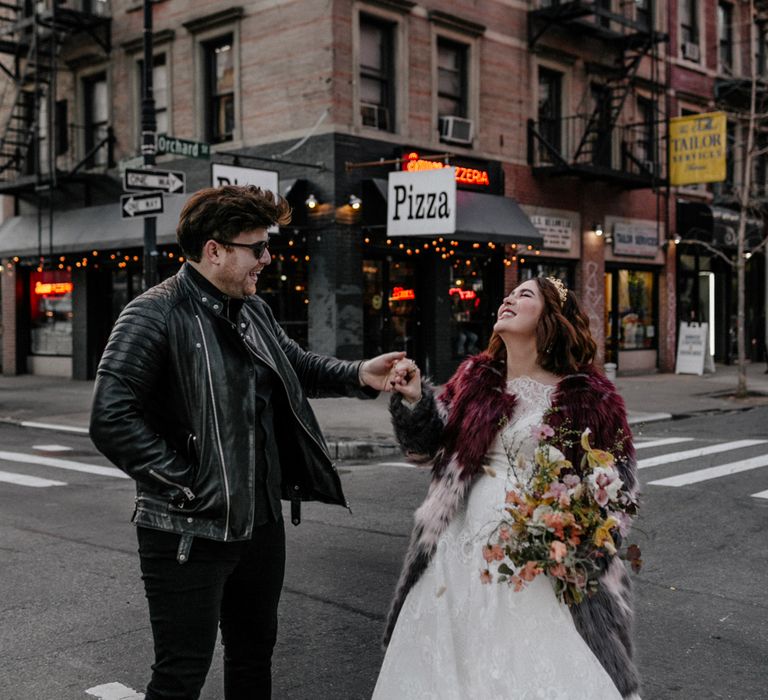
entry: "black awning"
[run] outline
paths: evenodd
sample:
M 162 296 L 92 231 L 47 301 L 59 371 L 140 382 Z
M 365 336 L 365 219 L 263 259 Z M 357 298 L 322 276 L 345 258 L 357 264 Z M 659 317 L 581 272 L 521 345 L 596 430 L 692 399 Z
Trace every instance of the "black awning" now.
M 480 242 L 492 242 L 502 244 L 523 244 L 542 245 L 543 237 L 517 202 L 513 199 L 508 197 L 463 190 L 457 190 L 456 233 L 447 235 L 458 240 Z M 383 179 L 372 179 L 364 183 L 364 225 L 374 226 L 386 225 L 387 181 Z
M 677 232 L 681 237 L 701 241 L 723 249 L 736 248 L 739 222 L 739 212 L 727 208 L 699 202 L 677 201 Z M 764 226 L 763 221 L 754 217 L 747 217 L 746 226 L 746 243 L 749 248 L 758 244 L 762 240 Z

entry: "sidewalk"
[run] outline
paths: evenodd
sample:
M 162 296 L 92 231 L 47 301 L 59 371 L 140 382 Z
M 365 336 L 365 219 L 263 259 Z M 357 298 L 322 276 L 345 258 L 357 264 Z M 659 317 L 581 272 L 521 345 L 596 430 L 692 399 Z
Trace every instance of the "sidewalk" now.
M 719 412 L 743 409 L 768 404 L 768 377 L 763 363 L 748 366 L 748 398 L 740 400 L 732 398 L 736 385 L 736 367 L 718 365 L 714 374 L 700 376 L 690 375 L 656 374 L 626 377 L 619 376 L 615 382 L 626 402 L 631 424 L 649 423 L 704 412 Z M 26 375 L 9 377 L 0 377 L 0 422 L 47 427 L 56 430 L 87 433 L 93 382 Z M 395 443 L 388 413 L 389 395 L 381 394 L 378 399 L 366 401 L 344 398 L 310 400 L 336 459 L 362 459 L 368 457 L 399 456 L 400 452 Z

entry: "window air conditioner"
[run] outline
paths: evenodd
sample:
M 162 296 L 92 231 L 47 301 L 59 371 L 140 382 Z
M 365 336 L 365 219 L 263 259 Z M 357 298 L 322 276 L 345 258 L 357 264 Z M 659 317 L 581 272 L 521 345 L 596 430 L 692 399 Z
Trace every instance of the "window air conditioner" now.
M 387 108 L 371 103 L 360 102 L 361 117 L 363 126 L 371 127 L 382 130 L 389 130 L 389 121 Z
M 690 42 L 683 42 L 682 47 L 682 54 L 683 58 L 689 60 L 697 62 L 700 60 L 700 49 L 698 44 Z
M 473 124 L 472 120 L 462 118 L 454 116 L 443 116 L 439 118 L 440 138 L 443 141 L 467 145 L 471 144 L 473 139 Z

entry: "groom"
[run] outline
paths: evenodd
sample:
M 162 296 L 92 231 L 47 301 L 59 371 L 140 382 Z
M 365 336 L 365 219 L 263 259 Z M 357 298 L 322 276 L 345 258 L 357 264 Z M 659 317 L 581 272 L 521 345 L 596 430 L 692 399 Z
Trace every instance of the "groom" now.
M 301 500 L 314 500 L 346 506 L 341 484 L 306 396 L 355 395 L 365 399 L 384 389 L 391 367 L 405 353 L 391 353 L 361 362 L 344 361 L 305 351 L 283 333 L 267 304 L 255 294 L 259 276 L 270 261 L 268 228 L 290 222 L 290 208 L 283 198 L 251 186 L 203 189 L 191 197 L 181 213 L 176 236 L 187 261 L 177 274 L 131 301 L 118 318 L 98 368 L 91 419 L 90 435 L 97 448 L 135 480 L 137 492 L 135 513 L 140 559 L 154 640 L 155 660 L 145 700 L 198 699 L 212 658 L 219 624 L 224 648 L 224 697 L 228 700 L 263 700 L 271 697 L 271 659 L 277 631 L 277 609 L 284 576 L 285 540 L 281 499 L 290 500 L 292 523 L 299 524 Z

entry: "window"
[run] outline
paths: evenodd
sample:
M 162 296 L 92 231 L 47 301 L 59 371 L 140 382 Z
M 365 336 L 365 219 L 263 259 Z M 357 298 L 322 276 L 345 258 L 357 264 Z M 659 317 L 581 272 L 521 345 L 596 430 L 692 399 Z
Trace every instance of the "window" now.
M 455 116 L 464 118 L 468 117 L 467 98 L 467 86 L 468 46 L 439 37 L 437 44 L 438 94 L 438 116 Z
M 719 48 L 718 61 L 718 66 L 719 72 L 729 75 L 733 73 L 733 13 L 732 6 L 721 2 L 718 6 L 718 44 Z
M 698 45 L 699 39 L 698 16 L 698 0 L 681 0 L 680 9 L 680 35 L 683 57 L 692 60 L 699 60 L 685 53 L 687 49 L 686 44 L 691 45 Z
M 753 186 L 753 190 L 756 197 L 765 198 L 768 193 L 768 133 L 764 132 L 757 132 L 756 137 L 757 155 L 755 159 L 755 173 Z
M 635 0 L 636 18 L 636 22 L 642 29 L 650 31 L 653 27 L 653 7 L 652 0 Z
M 360 108 L 362 125 L 385 131 L 394 131 L 395 98 L 394 61 L 394 28 L 392 24 L 364 15 L 360 15 L 360 55 L 359 59 L 360 81 Z
M 656 121 L 655 106 L 653 101 L 639 97 L 638 102 L 638 110 L 640 118 L 640 137 L 638 141 L 638 155 L 641 160 L 652 166 L 656 161 Z M 653 170 L 653 166 L 649 169 Z
M 169 99 L 169 84 L 165 53 L 154 55 L 154 61 L 152 81 L 153 95 L 155 106 L 156 132 L 160 134 L 169 134 L 169 113 L 168 109 Z M 144 92 L 144 63 L 142 59 L 138 62 L 139 84 L 138 106 L 139 144 L 141 140 L 142 104 Z
M 30 272 L 30 350 L 32 355 L 49 355 L 72 356 L 72 282 L 71 273 L 64 271 Z
M 105 73 L 83 78 L 84 110 L 84 140 L 85 152 L 89 153 L 107 139 L 109 123 L 109 110 L 107 80 Z M 87 167 L 93 167 L 107 165 L 109 161 L 109 144 L 103 144 L 96 152 L 92 154 L 87 163 Z
M 549 146 L 558 152 L 562 152 L 562 73 L 539 67 L 538 97 L 538 111 L 539 133 Z M 541 162 L 550 162 L 552 158 L 551 153 L 542 144 L 540 156 Z
M 606 353 L 608 361 L 617 362 L 616 351 L 652 349 L 657 348 L 656 319 L 657 298 L 655 289 L 657 280 L 656 272 L 630 269 L 616 269 L 605 272 L 605 323 Z
M 206 140 L 210 143 L 219 143 L 232 140 L 235 127 L 235 76 L 233 39 L 232 35 L 228 35 L 203 44 L 204 58 L 205 102 Z
M 768 35 L 764 24 L 760 23 L 755 23 L 755 34 L 756 44 L 754 70 L 757 77 L 765 79 L 768 73 L 768 46 L 766 45 L 768 41 Z

